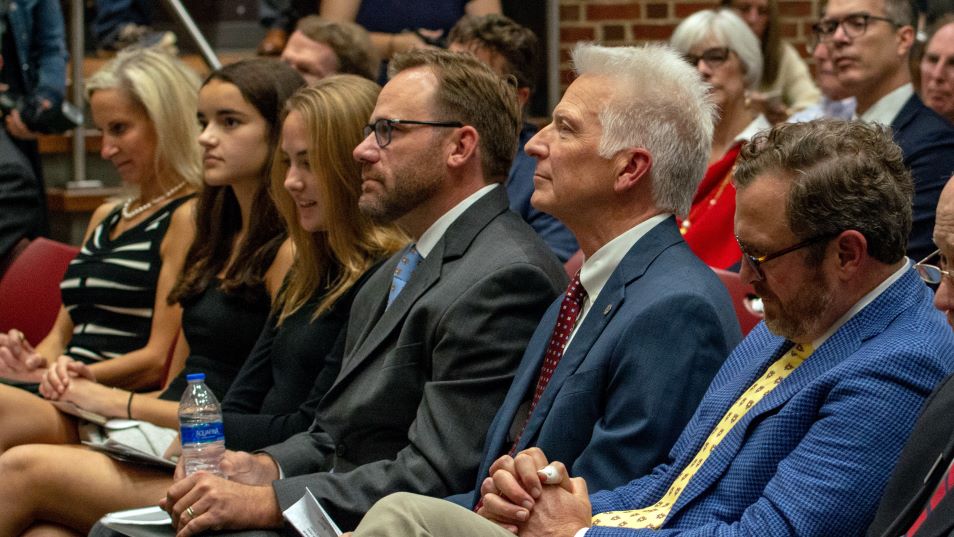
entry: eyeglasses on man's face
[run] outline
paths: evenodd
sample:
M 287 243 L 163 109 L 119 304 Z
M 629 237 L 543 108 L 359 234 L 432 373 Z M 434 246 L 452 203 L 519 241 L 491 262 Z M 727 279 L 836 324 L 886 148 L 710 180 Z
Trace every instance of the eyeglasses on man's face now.
M 684 59 L 695 68 L 701 59 L 709 69 L 715 69 L 722 65 L 728 60 L 731 50 L 727 47 L 713 47 L 703 51 L 701 55 L 696 55 L 689 53 L 683 55 Z
M 936 285 L 941 283 L 943 276 L 953 277 L 954 273 L 943 268 L 947 266 L 946 257 L 941 255 L 940 248 L 914 265 L 914 267 L 922 280 L 927 283 Z M 927 262 L 937 256 L 939 265 L 930 264 Z
M 812 26 L 812 31 L 813 37 L 816 42 L 827 42 L 833 39 L 834 35 L 840 26 L 845 36 L 851 39 L 857 38 L 864 35 L 871 21 L 880 21 L 885 22 L 895 27 L 900 25 L 890 18 L 872 15 L 868 13 L 852 13 L 839 18 L 826 18 L 819 21 Z
M 439 128 L 456 128 L 465 126 L 460 121 L 426 121 L 414 120 L 392 119 L 383 118 L 366 125 L 363 130 L 364 137 L 366 138 L 373 132 L 375 136 L 375 141 L 380 148 L 384 148 L 391 143 L 393 130 L 395 125 L 415 125 Z
M 743 260 L 756 276 L 757 281 L 762 281 L 766 278 L 762 268 L 763 264 L 769 261 L 814 244 L 831 239 L 840 234 L 840 232 L 819 235 L 769 254 L 758 256 L 754 256 L 747 253 L 745 247 L 737 235 L 736 238 L 737 242 L 742 253 Z

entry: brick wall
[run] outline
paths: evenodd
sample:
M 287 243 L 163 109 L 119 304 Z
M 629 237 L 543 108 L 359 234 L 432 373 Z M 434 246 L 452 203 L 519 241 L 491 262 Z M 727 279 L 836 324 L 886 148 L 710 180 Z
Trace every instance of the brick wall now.
M 667 40 L 678 23 L 693 12 L 718 5 L 717 1 L 705 0 L 560 0 L 560 43 L 561 51 L 560 80 L 564 87 L 570 79 L 569 51 L 578 40 L 596 41 L 608 45 L 624 45 Z M 796 46 L 803 56 L 808 56 L 805 48 L 810 32 L 810 26 L 817 16 L 821 0 L 778 0 L 783 37 Z

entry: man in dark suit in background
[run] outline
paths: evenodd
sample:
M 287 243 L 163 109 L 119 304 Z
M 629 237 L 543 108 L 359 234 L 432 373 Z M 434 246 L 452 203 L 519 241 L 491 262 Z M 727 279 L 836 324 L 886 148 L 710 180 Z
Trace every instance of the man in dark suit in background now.
M 662 48 L 607 48 L 583 45 L 573 51 L 574 65 L 578 75 L 554 112 L 554 121 L 527 142 L 527 153 L 537 160 L 534 204 L 559 217 L 573 231 L 587 256 L 578 277 L 586 294 L 574 333 L 557 361 L 550 354 L 562 317 L 564 300 L 556 300 L 538 326 L 508 394 L 489 431 L 475 491 L 450 499 L 471 509 L 479 499 L 479 484 L 518 452 L 535 445 L 602 488 L 612 488 L 664 461 L 681 428 L 687 423 L 716 371 L 741 337 L 728 293 L 712 272 L 690 250 L 680 235 L 673 213 L 685 214 L 705 169 L 713 126 L 712 107 L 698 74 L 679 56 Z M 603 117 L 640 117 L 640 122 L 600 124 Z M 541 380 L 548 369 L 553 373 L 541 392 Z M 609 155 L 600 153 L 601 146 L 611 147 Z
M 345 354 L 339 377 L 319 405 L 313 429 L 257 454 L 230 453 L 223 465 L 231 480 L 200 474 L 188 477 L 171 486 L 164 504 L 183 536 L 211 529 L 281 528 L 283 512 L 303 497 L 306 486 L 343 529 L 351 528 L 377 498 L 401 489 L 440 497 L 467 490 L 474 482 L 485 433 L 512 380 L 514 370 L 542 313 L 567 282 L 561 266 L 540 238 L 509 208 L 502 185 L 513 154 L 520 115 L 512 87 L 473 57 L 437 50 L 418 50 L 391 61 L 392 78 L 380 94 L 364 140 L 353 153 L 363 165 L 361 211 L 381 221 L 397 221 L 415 243 L 385 263 L 356 296 L 349 322 Z
M 916 13 L 910 0 L 829 0 L 823 19 L 813 27 L 815 39 L 825 44 L 830 52 L 839 79 L 849 93 L 857 99 L 856 113 L 860 119 L 890 126 L 893 132 L 893 139 L 902 149 L 905 165 L 911 171 L 914 181 L 913 222 L 907 253 L 912 259 L 921 259 L 934 249 L 931 240 L 935 210 L 941 190 L 954 169 L 954 127 L 938 114 L 926 107 L 914 91 L 908 66 L 908 58 L 915 36 Z
M 867 533 L 868 537 L 897 537 L 905 534 L 911 537 L 946 537 L 954 532 L 954 480 L 951 475 L 951 465 L 954 458 L 954 375 L 944 380 L 929 398 L 900 457 L 886 488 L 874 520 Z M 934 241 L 938 248 L 936 252 L 916 265 L 922 278 L 929 283 L 938 285 L 934 304 L 947 318 L 950 325 L 954 328 L 954 282 L 950 270 L 949 260 L 954 259 L 954 181 L 949 181 L 942 192 L 938 206 L 934 231 Z

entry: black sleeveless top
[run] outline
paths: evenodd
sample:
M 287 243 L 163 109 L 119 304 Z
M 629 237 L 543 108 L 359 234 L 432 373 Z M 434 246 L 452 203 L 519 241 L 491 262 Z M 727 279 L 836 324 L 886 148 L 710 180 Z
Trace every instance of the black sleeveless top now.
M 214 280 L 201 294 L 182 302 L 183 310 L 182 323 L 184 336 L 189 345 L 190 353 L 186 360 L 184 368 L 161 395 L 160 399 L 178 401 L 187 385 L 186 374 L 202 372 L 206 375 L 205 383 L 221 401 L 249 355 L 264 326 L 270 312 L 270 298 L 263 288 L 251 303 L 240 296 L 224 293 L 219 286 L 220 280 Z
M 60 285 L 63 303 L 69 313 L 75 329 L 64 353 L 72 358 L 89 364 L 116 357 L 144 347 L 148 341 L 151 329 L 158 277 L 162 266 L 160 247 L 175 210 L 193 196 L 189 195 L 172 200 L 141 223 L 127 230 L 114 239 L 110 238 L 110 231 L 121 219 L 121 205 L 114 208 L 93 231 L 77 256 L 69 265 Z

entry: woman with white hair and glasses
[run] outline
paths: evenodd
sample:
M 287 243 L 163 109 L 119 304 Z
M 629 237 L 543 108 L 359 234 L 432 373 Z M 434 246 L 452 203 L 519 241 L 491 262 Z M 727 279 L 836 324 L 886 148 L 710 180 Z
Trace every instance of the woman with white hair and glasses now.
M 732 181 L 732 172 L 742 145 L 757 132 L 771 126 L 767 119 L 746 105 L 746 91 L 756 88 L 761 78 L 763 64 L 759 41 L 743 20 L 730 10 L 704 10 L 691 15 L 677 27 L 670 41 L 671 46 L 680 53 L 698 70 L 704 81 L 710 85 L 710 95 L 719 115 L 714 129 L 712 148 L 706 173 L 694 197 L 690 212 L 681 220 L 681 230 L 686 241 L 697 255 L 710 266 L 725 269 L 737 266 L 741 258 L 741 252 L 734 238 L 733 221 L 735 206 L 735 191 Z
M 743 19 L 759 40 L 763 59 L 762 76 L 756 91 L 750 94 L 750 101 L 762 111 L 773 124 L 784 120 L 792 113 L 799 111 L 815 104 L 821 99 L 821 94 L 814 82 L 805 62 L 793 46 L 782 39 L 778 8 L 778 0 L 722 0 L 720 5 L 730 8 Z

